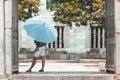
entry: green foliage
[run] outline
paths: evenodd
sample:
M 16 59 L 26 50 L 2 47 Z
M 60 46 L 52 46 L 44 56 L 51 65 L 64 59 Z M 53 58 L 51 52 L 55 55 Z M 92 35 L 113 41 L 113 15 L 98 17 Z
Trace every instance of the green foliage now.
M 72 26 L 72 22 L 75 22 L 77 26 L 78 25 L 87 25 L 87 23 L 88 19 L 91 23 L 94 22 L 100 23 L 104 22 L 104 0 L 48 0 L 52 3 L 58 2 L 59 4 L 60 5 L 55 5 L 51 6 L 51 10 L 54 11 L 54 20 L 55 22 L 59 22 L 65 24 L 69 25 L 67 26 Z
M 105 15 L 104 2 L 105 4 L 104 0 L 93 0 L 92 7 L 94 8 L 92 8 L 94 13 L 92 15 L 91 20 L 96 21 L 98 23 L 104 23 L 105 19 Z
M 34 16 L 38 15 L 40 3 L 40 0 L 19 0 L 18 10 L 19 20 L 24 21 L 29 18 L 33 16 Z

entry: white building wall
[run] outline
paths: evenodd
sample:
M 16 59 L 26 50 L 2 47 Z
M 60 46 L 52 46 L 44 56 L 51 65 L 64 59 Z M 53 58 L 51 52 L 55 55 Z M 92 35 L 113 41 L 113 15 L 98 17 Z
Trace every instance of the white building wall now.
M 69 34 L 67 31 L 67 35 L 64 36 L 67 37 L 66 40 L 68 43 L 68 44 L 65 48 L 65 50 L 69 53 L 85 53 L 90 50 L 90 43 L 91 45 L 90 40 L 91 39 L 89 35 L 90 35 L 90 31 L 89 27 L 82 26 L 78 27 L 74 26 L 76 27 L 72 27 L 72 29 L 69 29 Z

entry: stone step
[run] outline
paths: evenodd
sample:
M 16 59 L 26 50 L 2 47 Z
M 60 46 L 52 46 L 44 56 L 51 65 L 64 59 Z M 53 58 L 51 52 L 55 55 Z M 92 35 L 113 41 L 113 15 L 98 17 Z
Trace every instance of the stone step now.
M 108 74 L 104 72 L 34 72 L 30 73 L 22 72 L 21 73 L 12 75 L 11 80 L 113 80 L 114 76 L 114 74 Z
M 79 59 L 79 63 L 97 63 L 102 62 L 106 63 L 106 60 L 104 59 Z
M 78 60 L 46 60 L 46 63 L 78 63 Z M 19 63 L 27 63 L 32 61 L 32 59 L 19 59 Z M 41 60 L 37 60 L 37 62 L 41 62 Z

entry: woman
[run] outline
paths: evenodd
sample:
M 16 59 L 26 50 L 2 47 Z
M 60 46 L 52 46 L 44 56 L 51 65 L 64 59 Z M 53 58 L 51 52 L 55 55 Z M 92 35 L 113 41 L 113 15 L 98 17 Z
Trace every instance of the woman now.
M 32 70 L 32 69 L 36 63 L 37 60 L 39 56 L 41 56 L 42 64 L 42 66 L 40 70 L 38 71 L 40 72 L 44 72 L 45 61 L 45 57 L 46 45 L 45 47 L 46 44 L 42 42 L 39 42 L 35 40 L 34 42 L 36 46 L 34 55 L 31 66 L 30 67 L 26 72 L 31 72 Z

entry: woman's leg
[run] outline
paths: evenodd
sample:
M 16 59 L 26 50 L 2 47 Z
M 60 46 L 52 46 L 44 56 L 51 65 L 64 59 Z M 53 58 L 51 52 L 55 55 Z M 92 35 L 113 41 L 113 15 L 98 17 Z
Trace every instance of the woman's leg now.
M 37 59 L 37 57 L 33 57 L 32 63 L 30 67 L 26 72 L 31 72 L 32 69 L 36 63 Z
M 41 56 L 42 64 L 42 66 L 40 70 L 38 71 L 43 72 L 44 72 L 45 62 L 45 56 Z

